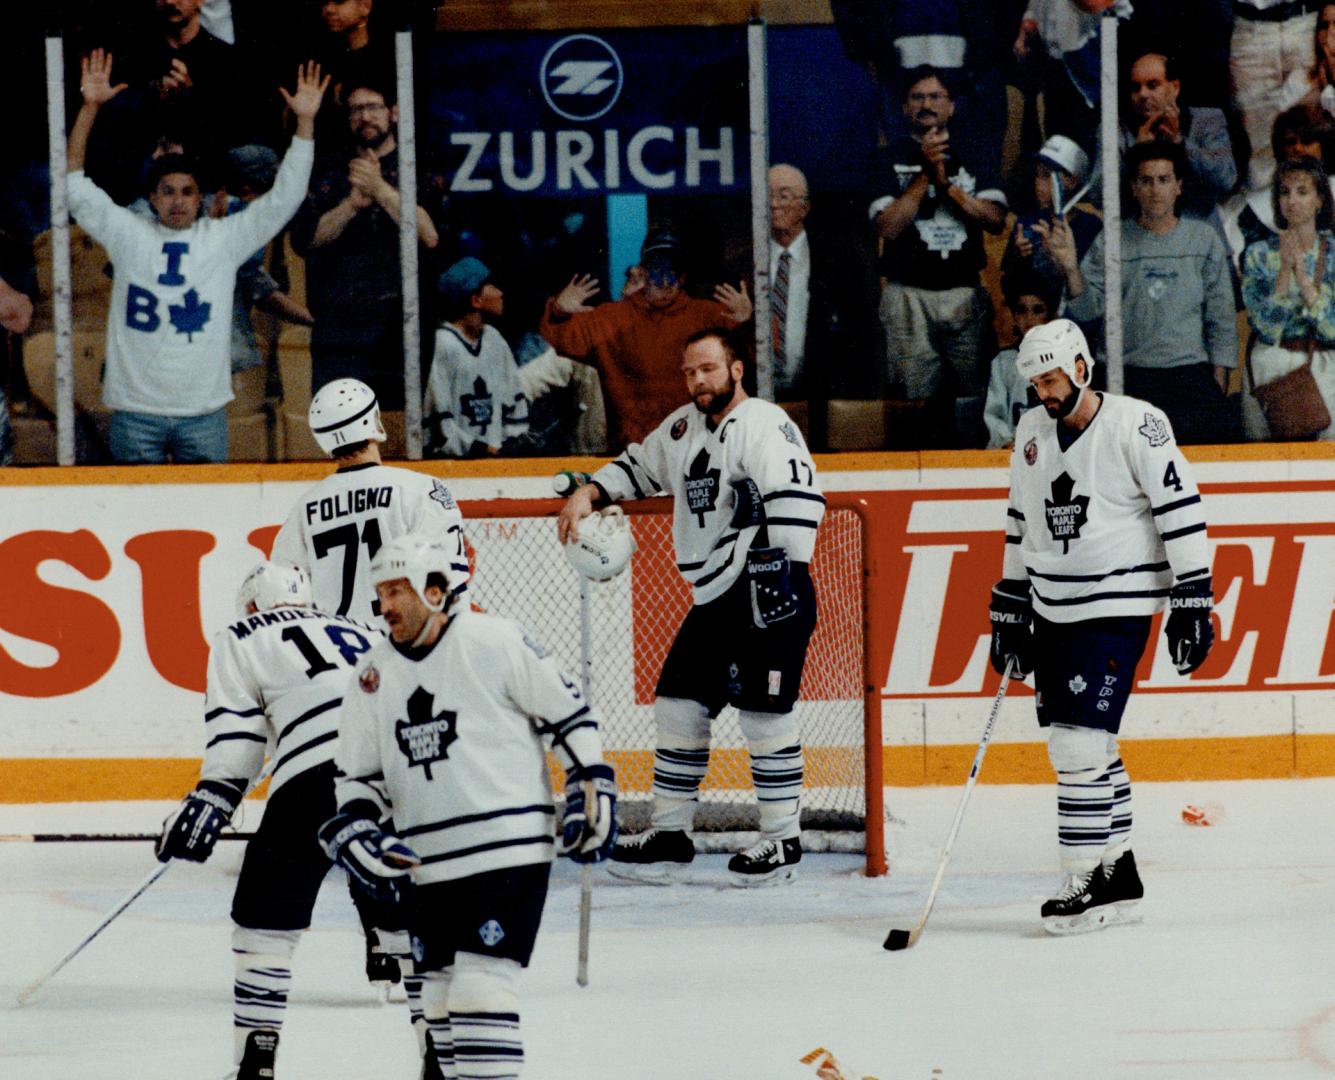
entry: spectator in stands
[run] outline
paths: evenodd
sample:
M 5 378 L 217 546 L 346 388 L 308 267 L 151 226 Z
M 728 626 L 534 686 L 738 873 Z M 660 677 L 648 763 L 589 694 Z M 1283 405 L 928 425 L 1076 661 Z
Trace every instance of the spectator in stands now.
M 1251 189 L 1262 189 L 1268 185 L 1276 163 L 1269 137 L 1275 120 L 1283 106 L 1285 85 L 1296 72 L 1310 72 L 1315 60 L 1314 42 L 1318 5 L 1307 0 L 1233 0 L 1234 23 L 1230 49 L 1230 67 L 1236 102 L 1252 150 L 1247 183 Z
M 1003 294 L 1015 331 L 1015 344 L 999 351 L 992 362 L 984 416 L 988 432 L 988 449 L 1008 448 L 1013 445 L 1015 427 L 1021 414 L 1029 408 L 1039 404 L 1037 394 L 1029 380 L 1021 376 L 1016 365 L 1019 343 L 1030 329 L 1047 323 L 1055 317 L 1060 293 L 1052 288 L 1049 281 L 1028 269 L 1021 268 L 1003 278 Z
M 1082 258 L 1102 228 L 1101 218 L 1087 208 L 1075 204 L 1089 188 L 1089 158 L 1079 144 L 1066 136 L 1054 135 L 1048 139 L 1035 157 L 1033 185 L 1034 207 L 1017 216 L 1015 227 L 1002 258 L 1001 267 L 1003 279 L 1017 272 L 1029 272 L 1038 275 L 1046 284 L 1046 291 L 1061 297 L 1064 290 L 1065 276 L 1048 251 L 1046 239 L 1055 217 L 1062 216 L 1073 233 L 1078 256 Z M 1055 306 L 1050 315 L 1057 315 Z
M 0 226 L 0 331 L 0 358 L 7 354 L 5 334 L 23 335 L 31 324 L 37 287 L 32 242 L 14 231 Z M 0 467 L 13 464 L 13 443 L 10 426 L 8 405 L 4 382 L 0 380 Z
M 737 290 L 726 284 L 716 287 L 713 301 L 694 298 L 686 294 L 685 253 L 678 235 L 665 229 L 651 232 L 642 246 L 640 263 L 644 276 L 644 286 L 621 300 L 590 307 L 587 302 L 599 292 L 599 281 L 589 275 L 577 275 L 546 305 L 539 330 L 559 354 L 594 365 L 601 377 L 607 412 L 609 450 L 615 453 L 642 439 L 655 428 L 665 414 L 690 400 L 681 376 L 681 355 L 687 338 L 701 329 L 736 326 L 749 320 L 754 313 L 744 280 Z
M 1244 256 L 1243 293 L 1255 339 L 1248 357 L 1242 404 L 1244 431 L 1249 439 L 1269 439 L 1271 429 L 1252 391 L 1309 362 L 1319 392 L 1331 416 L 1335 416 L 1335 231 L 1334 201 L 1329 179 L 1315 158 L 1306 157 L 1279 163 L 1273 182 L 1273 219 L 1280 231 L 1249 246 Z M 1335 439 L 1334 423 L 1316 437 L 1323 440 Z
M 447 269 L 438 282 L 442 320 L 438 328 L 423 408 L 424 445 L 427 456 L 478 457 L 533 452 L 538 446 L 538 433 L 530 431 L 530 408 L 533 402 L 551 390 L 571 384 L 574 363 L 549 349 L 520 367 L 504 337 L 487 320 L 500 318 L 504 312 L 504 294 L 493 281 L 490 269 L 475 257 L 465 257 Z
M 1277 116 L 1271 138 L 1272 150 L 1276 161 L 1281 162 L 1310 157 L 1321 163 L 1329 176 L 1335 160 L 1331 153 L 1335 146 L 1335 119 L 1320 106 L 1302 103 L 1289 109 Z M 1235 264 L 1240 271 L 1243 253 L 1250 244 L 1277 235 L 1273 215 L 1273 193 L 1271 184 L 1257 190 L 1238 192 L 1220 208 L 1226 240 Z
M 340 377 L 356 377 L 372 387 L 383 409 L 401 410 L 404 404 L 401 267 L 399 245 L 400 196 L 398 191 L 397 110 L 392 94 L 383 89 L 363 86 L 348 90 L 348 125 L 357 149 L 351 160 L 334 163 L 316 182 L 290 229 L 294 250 L 307 260 L 307 301 L 315 320 L 311 336 L 312 390 Z M 438 236 L 432 215 L 420 202 L 415 208 L 418 242 L 425 250 L 437 247 Z
M 1000 233 L 1006 225 L 1006 200 L 996 175 L 996 161 L 975 161 L 970 147 L 953 142 L 948 126 L 954 110 L 950 89 L 939 73 L 924 68 L 910 74 L 904 106 L 913 134 L 887 147 L 883 194 L 872 202 L 869 213 L 883 242 L 881 272 L 886 281 L 879 312 L 885 335 L 889 379 L 910 400 L 925 405 L 930 400 L 946 405 L 953 401 L 953 420 L 940 423 L 940 435 L 959 446 L 976 446 L 981 442 L 983 397 L 986 386 L 985 357 L 992 355 L 992 304 L 979 276 L 986 262 L 983 233 Z
M 793 165 L 779 164 L 771 167 L 768 177 L 771 231 L 769 258 L 771 292 L 773 379 L 776 400 L 811 401 L 809 443 L 821 449 L 825 444 L 825 402 L 831 398 L 862 398 L 876 392 L 882 335 L 875 316 L 876 282 L 856 251 L 822 238 L 812 238 L 805 224 L 811 206 L 806 176 Z
M 1125 393 L 1147 400 L 1167 413 L 1180 443 L 1227 442 L 1236 439 L 1236 425 L 1225 392 L 1232 369 L 1238 365 L 1234 296 L 1224 244 L 1215 228 L 1201 220 L 1180 217 L 1178 207 L 1187 167 L 1182 146 L 1160 140 L 1136 144 L 1126 154 L 1126 165 L 1139 215 L 1123 221 L 1121 231 Z M 1077 258 L 1071 230 L 1061 222 L 1054 224 L 1047 244 L 1066 276 L 1070 317 L 1080 320 L 1098 319 L 1104 313 L 1104 232 L 1100 234 L 1082 261 Z
M 1310 68 L 1293 70 L 1281 90 L 1279 107 L 1281 111 L 1299 104 L 1318 105 L 1330 114 L 1335 114 L 1335 4 L 1322 4 L 1319 9 L 1315 26 L 1314 47 L 1315 60 Z
M 1149 51 L 1133 61 L 1128 74 L 1129 104 L 1129 125 L 1122 129 L 1123 151 L 1136 143 L 1160 140 L 1183 146 L 1187 165 L 1183 185 L 1182 212 L 1196 217 L 1212 217 L 1218 203 L 1225 198 L 1237 183 L 1237 171 L 1225 116 L 1221 109 L 1189 106 L 1180 102 L 1182 86 L 1174 57 Z
M 358 86 L 389 86 L 395 81 L 395 56 L 392 38 L 379 32 L 379 28 L 372 20 L 373 0 L 323 0 L 318 6 L 328 36 L 320 52 L 321 62 L 330 70 L 334 100 L 340 107 L 345 105 L 349 93 Z
M 83 173 L 86 144 L 101 107 L 125 88 L 111 83 L 111 57 L 97 50 L 82 62 L 81 89 L 84 102 L 69 138 L 69 204 L 85 230 L 106 247 L 115 274 L 108 323 L 104 402 L 113 413 L 110 432 L 111 453 L 117 461 L 131 463 L 226 461 L 228 436 L 225 406 L 231 399 L 230 320 L 213 316 L 231 312 L 237 269 L 281 229 L 300 205 L 313 161 L 314 118 L 327 85 L 315 64 L 300 70 L 295 94 L 281 91 L 297 119 L 296 132 L 271 192 L 240 214 L 221 219 L 200 218 L 202 196 L 196 172 L 187 160 L 174 154 L 159 158 L 150 175 L 150 198 L 158 220 L 152 223 L 117 205 Z

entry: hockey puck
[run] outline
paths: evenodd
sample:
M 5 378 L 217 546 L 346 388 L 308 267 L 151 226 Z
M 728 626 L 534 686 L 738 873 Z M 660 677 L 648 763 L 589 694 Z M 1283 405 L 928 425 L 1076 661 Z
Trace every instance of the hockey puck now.
M 896 929 L 891 930 L 884 943 L 884 949 L 890 951 L 898 951 L 908 948 L 910 941 L 910 931 Z

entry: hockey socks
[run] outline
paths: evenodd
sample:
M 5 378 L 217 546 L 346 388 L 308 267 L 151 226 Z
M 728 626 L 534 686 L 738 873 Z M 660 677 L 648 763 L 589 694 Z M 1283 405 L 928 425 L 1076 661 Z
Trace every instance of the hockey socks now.
M 235 1061 L 240 1062 L 244 1053 L 248 1035 L 255 1030 L 279 1031 L 284 1020 L 291 983 L 291 962 L 301 931 L 262 930 L 235 926 L 232 937 L 232 949 L 235 961 L 234 1010 Z
M 1112 819 L 1113 789 L 1110 773 L 1112 756 L 1108 752 L 1108 734 L 1102 730 L 1052 724 L 1049 740 L 1049 757 L 1057 775 L 1057 820 L 1059 852 L 1063 868 L 1069 873 L 1086 871 L 1100 864 L 1109 840 Z
M 518 1077 L 523 1063 L 523 1053 L 519 1030 L 519 1016 L 517 1012 L 472 1012 L 452 1011 L 450 1017 L 455 1065 L 459 1080 L 511 1080 Z
M 777 841 L 795 839 L 800 833 L 799 815 L 804 773 L 804 760 L 796 718 L 793 713 L 770 713 L 740 710 L 739 723 L 748 745 L 753 783 L 759 805 L 761 834 L 763 838 Z
M 1105 854 L 1105 863 L 1112 863 L 1125 847 L 1129 844 L 1132 822 L 1131 785 L 1120 756 L 1118 756 L 1109 767 L 1107 774 L 1112 785 L 1112 807 L 1108 850 Z

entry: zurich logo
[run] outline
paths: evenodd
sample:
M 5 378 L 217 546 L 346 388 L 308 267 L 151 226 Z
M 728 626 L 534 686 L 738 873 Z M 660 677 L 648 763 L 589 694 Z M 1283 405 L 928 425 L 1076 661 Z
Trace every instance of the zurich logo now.
M 624 74 L 619 57 L 609 44 L 600 38 L 589 34 L 573 34 L 560 39 L 546 53 L 540 66 L 540 85 L 547 104 L 559 115 L 572 121 L 589 121 L 600 117 L 610 110 L 619 97 L 624 85 Z

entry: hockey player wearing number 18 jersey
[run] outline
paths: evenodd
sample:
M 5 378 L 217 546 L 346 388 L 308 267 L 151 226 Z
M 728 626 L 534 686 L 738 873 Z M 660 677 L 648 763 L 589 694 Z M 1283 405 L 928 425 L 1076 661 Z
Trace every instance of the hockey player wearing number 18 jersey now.
M 1210 563 L 1202 501 L 1189 466 L 1175 442 L 1169 421 L 1158 408 L 1137 399 L 1088 389 L 1092 364 L 1084 335 L 1072 321 L 1061 319 L 1029 331 L 1021 343 L 1016 366 L 1035 388 L 1042 404 L 1020 417 L 1012 454 L 1003 579 L 993 588 L 991 662 L 999 673 L 1012 661 L 1012 679 L 1034 672 L 1039 725 L 1049 728 L 1049 755 L 1057 775 L 1058 843 L 1066 884 L 1041 910 L 1044 928 L 1056 934 L 1093 930 L 1116 921 L 1144 894 L 1130 846 L 1131 818 L 1130 784 L 1118 750 L 1118 731 L 1155 612 L 1170 609 L 1164 627 L 1174 665 L 1183 676 L 1201 666 L 1213 642 Z
M 691 336 L 685 347 L 682 367 L 693 402 L 674 411 L 640 444 L 635 443 L 570 496 L 559 520 L 558 537 L 567 543 L 596 505 L 667 492 L 674 498 L 673 537 L 678 569 L 692 589 L 694 604 L 677 632 L 656 687 L 655 717 L 657 736 L 650 829 L 617 845 L 608 870 L 617 876 L 660 883 L 679 878 L 695 853 L 689 834 L 709 759 L 711 723 L 729 703 L 738 709 L 759 804 L 761 840 L 728 863 L 733 884 L 745 886 L 791 879 L 801 856 L 799 813 L 804 758 L 794 709 L 808 646 L 816 621 L 816 596 L 808 569 L 825 507 L 810 454 L 798 430 L 779 406 L 748 396 L 741 384 L 743 365 L 729 335 L 708 329 Z

